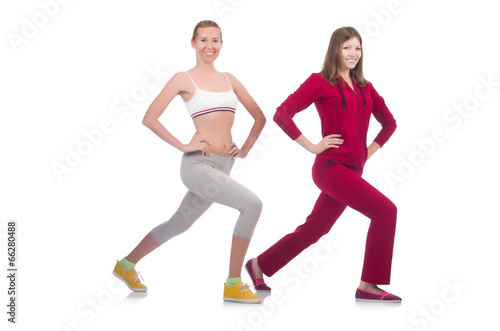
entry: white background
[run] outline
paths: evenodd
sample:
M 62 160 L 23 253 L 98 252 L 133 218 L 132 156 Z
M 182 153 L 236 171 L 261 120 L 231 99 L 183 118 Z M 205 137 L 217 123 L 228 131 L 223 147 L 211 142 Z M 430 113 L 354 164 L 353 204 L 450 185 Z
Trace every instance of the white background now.
M 285 330 L 412 330 L 489 329 L 498 323 L 498 214 L 499 157 L 497 145 L 500 96 L 500 47 L 498 43 L 499 19 L 491 1 L 378 0 L 374 1 L 267 1 L 263 0 L 177 1 L 29 1 L 1 3 L 0 8 L 1 35 L 0 162 L 0 262 L 7 269 L 6 229 L 8 220 L 18 221 L 18 324 L 7 323 L 7 278 L 0 281 L 1 325 L 12 330 Z M 230 240 L 237 211 L 215 205 L 187 232 L 161 247 L 138 264 L 150 290 L 146 296 L 132 294 L 110 274 L 116 261 L 128 253 L 150 229 L 169 218 L 186 192 L 178 173 L 181 155 L 140 123 L 147 108 L 173 73 L 193 68 L 196 58 L 189 41 L 196 22 L 212 18 L 222 26 L 224 45 L 215 68 L 233 73 L 247 88 L 269 120 L 251 156 L 236 163 L 233 176 L 260 196 L 265 206 L 248 253 L 248 258 L 259 254 L 306 219 L 319 192 L 311 180 L 310 170 L 314 157 L 292 142 L 271 120 L 277 106 L 312 73 L 320 70 L 332 31 L 347 24 L 356 27 L 364 36 L 365 76 L 381 94 L 397 120 L 398 129 L 387 144 L 366 165 L 364 177 L 395 202 L 399 210 L 391 285 L 384 288 L 403 297 L 402 305 L 358 304 L 353 299 L 360 276 L 368 219 L 348 209 L 330 233 L 267 281 L 276 292 L 261 305 L 226 304 L 222 300 L 223 283 L 227 275 Z M 180 99 L 175 100 L 160 119 L 181 140 L 187 142 L 195 131 Z M 311 141 L 320 141 L 320 125 L 316 110 L 312 107 L 295 117 L 299 127 Z M 240 104 L 232 136 L 241 147 L 252 120 Z M 69 152 L 85 145 L 88 153 L 57 176 L 54 164 L 68 165 Z M 103 120 L 111 125 L 107 133 L 95 134 L 93 144 L 84 132 L 95 132 Z M 372 140 L 381 127 L 373 119 L 369 135 Z

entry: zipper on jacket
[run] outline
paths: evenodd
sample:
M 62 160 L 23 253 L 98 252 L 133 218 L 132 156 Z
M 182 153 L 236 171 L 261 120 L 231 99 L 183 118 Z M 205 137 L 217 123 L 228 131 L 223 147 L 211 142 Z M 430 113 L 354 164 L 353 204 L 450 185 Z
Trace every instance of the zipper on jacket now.
M 360 146 L 362 138 L 361 140 L 360 137 L 360 107 L 359 102 L 355 88 L 354 84 L 353 83 L 354 89 L 354 94 L 355 92 L 358 108 L 358 116 L 357 120 L 358 124 L 358 140 L 360 140 L 358 143 L 358 160 L 357 167 L 361 166 L 360 165 L 361 155 L 361 148 Z

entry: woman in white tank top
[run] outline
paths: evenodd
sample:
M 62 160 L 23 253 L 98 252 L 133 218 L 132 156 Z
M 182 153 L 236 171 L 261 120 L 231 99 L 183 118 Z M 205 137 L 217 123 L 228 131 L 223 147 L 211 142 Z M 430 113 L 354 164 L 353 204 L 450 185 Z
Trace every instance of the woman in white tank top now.
M 154 228 L 129 255 L 116 263 L 113 273 L 133 291 L 147 291 L 135 269 L 135 264 L 149 253 L 173 237 L 185 231 L 215 202 L 237 209 L 240 213 L 233 232 L 229 275 L 224 286 L 224 300 L 245 303 L 261 303 L 261 298 L 250 291 L 248 286 L 241 281 L 241 269 L 250 240 L 261 212 L 262 204 L 259 198 L 252 192 L 228 176 L 235 158 L 244 158 L 255 143 L 265 124 L 266 120 L 261 110 L 242 84 L 231 74 L 217 72 L 214 65 L 222 46 L 222 39 L 220 27 L 214 21 L 201 21 L 195 28 L 191 43 L 196 52 L 196 66 L 188 71 L 175 74 L 152 103 L 144 116 L 143 123 L 162 139 L 182 152 L 181 177 L 188 190 L 176 213 L 167 221 Z M 188 114 L 192 117 L 196 132 L 189 143 L 182 143 L 175 137 L 160 123 L 159 117 L 177 94 L 184 100 Z M 239 101 L 254 119 L 254 123 L 246 140 L 240 149 L 233 141 L 230 133 Z M 197 286 L 182 292 L 194 297 L 199 294 Z M 210 234 L 206 241 L 195 245 L 210 245 Z M 197 283 L 195 279 L 190 279 L 183 283 Z M 215 226 L 222 226 L 222 221 Z

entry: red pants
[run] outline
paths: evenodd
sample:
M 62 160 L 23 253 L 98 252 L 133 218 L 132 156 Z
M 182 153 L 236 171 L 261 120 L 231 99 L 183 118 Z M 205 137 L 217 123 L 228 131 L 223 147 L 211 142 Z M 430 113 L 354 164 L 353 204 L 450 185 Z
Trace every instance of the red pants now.
M 325 160 L 317 157 L 312 172 L 314 182 L 322 192 L 319 196 L 311 213 L 307 218 L 305 223 L 297 227 L 295 231 L 285 236 L 258 257 L 258 265 L 266 276 L 271 276 L 279 270 L 306 248 L 317 241 L 328 232 L 347 206 L 351 207 L 368 217 L 371 221 L 367 236 L 363 268 L 361 280 L 369 283 L 382 285 L 390 283 L 390 278 L 396 222 L 397 208 L 391 201 L 361 177 L 363 169 L 344 165 L 335 160 Z

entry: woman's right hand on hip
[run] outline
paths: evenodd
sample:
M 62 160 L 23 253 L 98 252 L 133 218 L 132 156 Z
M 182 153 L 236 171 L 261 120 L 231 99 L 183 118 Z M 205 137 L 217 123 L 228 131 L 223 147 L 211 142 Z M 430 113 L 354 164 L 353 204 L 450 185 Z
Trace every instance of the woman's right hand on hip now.
M 187 144 L 183 144 L 180 149 L 182 152 L 187 153 L 198 151 L 200 151 L 206 156 L 210 155 L 209 149 L 209 145 L 211 145 L 212 144 L 204 139 L 199 139 L 201 140 L 194 140 Z
M 339 138 L 342 136 L 339 134 L 330 134 L 332 135 L 325 136 L 319 143 L 315 145 L 315 149 L 314 153 L 316 154 L 320 154 L 327 149 L 334 148 L 338 148 L 343 144 L 344 140 Z

